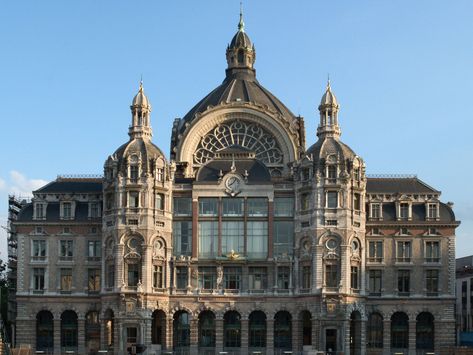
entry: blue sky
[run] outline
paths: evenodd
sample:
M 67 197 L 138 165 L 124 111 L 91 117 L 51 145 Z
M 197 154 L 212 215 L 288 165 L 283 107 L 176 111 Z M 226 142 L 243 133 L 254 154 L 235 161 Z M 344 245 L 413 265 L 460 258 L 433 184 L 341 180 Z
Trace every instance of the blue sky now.
M 155 143 L 168 153 L 172 120 L 182 116 L 201 98 L 224 79 L 225 49 L 237 28 L 239 0 L 113 1 L 109 0 L 33 1 L 15 0 L 0 4 L 0 123 L 0 224 L 5 225 L 8 193 L 24 194 L 59 174 L 74 173 L 101 173 L 105 158 L 127 139 L 127 129 L 130 119 L 129 106 L 142 74 L 146 91 L 153 105 L 152 120 Z M 473 193 L 469 179 L 473 174 L 472 104 L 473 82 L 473 27 L 471 23 L 472 0 L 439 1 L 431 0 L 314 1 L 246 0 L 244 4 L 246 29 L 255 44 L 257 54 L 256 67 L 258 80 L 276 95 L 295 113 L 306 117 L 307 147 L 314 142 L 318 118 L 317 107 L 329 72 L 334 91 L 341 105 L 340 119 L 343 140 L 365 159 L 368 173 L 413 173 L 442 192 L 442 201 L 455 201 L 455 212 L 462 225 L 457 231 L 457 256 L 473 254 Z M 5 233 L 0 230 L 0 258 L 6 258 Z

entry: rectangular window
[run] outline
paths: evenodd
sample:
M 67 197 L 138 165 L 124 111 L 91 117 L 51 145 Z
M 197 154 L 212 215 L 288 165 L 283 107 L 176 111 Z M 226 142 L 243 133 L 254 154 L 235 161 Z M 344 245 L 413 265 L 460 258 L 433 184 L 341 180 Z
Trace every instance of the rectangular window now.
M 139 167 L 136 165 L 130 165 L 129 170 L 130 168 L 130 179 L 134 182 L 136 182 L 138 180 L 139 174 Z
M 244 210 L 244 199 L 242 198 L 224 198 L 222 199 L 223 205 L 223 216 L 226 217 L 239 217 L 243 216 Z
M 398 289 L 399 295 L 409 295 L 410 289 L 410 270 L 398 270 Z
M 397 244 L 397 259 L 395 259 L 399 262 L 410 262 L 411 260 L 411 242 L 409 241 L 398 241 Z
M 337 167 L 334 165 L 328 165 L 327 168 L 327 178 L 332 181 L 337 179 Z
M 92 218 L 96 218 L 100 217 L 100 210 L 99 203 L 97 202 L 93 202 L 91 203 L 90 204 L 90 217 Z
M 163 267 L 160 265 L 153 265 L 153 286 L 154 288 L 158 288 L 160 289 L 164 287 L 163 284 Z
M 326 207 L 329 208 L 337 208 L 338 206 L 338 192 L 334 191 L 328 191 L 326 194 Z
M 369 289 L 370 295 L 374 295 L 378 296 L 381 295 L 382 289 L 382 270 L 369 270 Z
M 425 242 L 425 261 L 428 262 L 439 262 L 440 260 L 440 242 L 438 241 L 429 241 Z
M 293 217 L 294 213 L 294 198 L 290 197 L 278 197 L 274 198 L 274 216 L 277 217 Z
M 371 218 L 373 218 L 378 219 L 382 217 L 382 213 L 381 208 L 382 205 L 379 203 L 372 203 L 371 206 Z
M 265 290 L 267 287 L 267 268 L 265 267 L 250 267 L 249 270 L 249 289 L 252 290 Z
M 131 191 L 130 193 L 129 191 L 129 202 L 128 206 L 131 208 L 138 208 L 140 204 L 139 203 L 139 192 L 135 191 Z
M 224 267 L 224 287 L 225 289 L 236 290 L 240 290 L 241 284 L 241 268 L 237 267 Z
M 100 259 L 101 257 L 101 242 L 99 241 L 95 241 L 89 240 L 88 243 L 88 253 L 87 255 L 89 259 Z
M 359 288 L 359 270 L 358 266 L 351 266 L 351 288 L 355 290 L 358 290 Z
M 216 271 L 215 267 L 199 267 L 199 288 L 202 289 L 207 290 L 211 290 L 216 288 Z
M 66 219 L 71 219 L 72 217 L 72 204 L 69 202 L 64 202 L 63 205 L 63 218 Z
M 279 266 L 277 270 L 277 284 L 279 289 L 289 289 L 290 279 L 290 268 L 285 266 Z
M 73 241 L 71 240 L 61 240 L 60 243 L 60 260 L 70 260 L 72 259 L 74 254 L 73 249 Z
M 88 291 L 91 292 L 96 292 L 100 291 L 101 284 L 100 279 L 100 269 L 88 269 Z
M 266 217 L 268 214 L 268 202 L 267 198 L 248 198 L 247 200 L 248 216 L 251 217 Z
M 262 259 L 267 257 L 268 247 L 268 222 L 258 221 L 247 221 L 247 254 L 248 258 Z
M 192 216 L 192 199 L 189 197 L 175 197 L 173 200 L 173 215 L 176 216 Z
M 182 255 L 186 256 L 190 256 L 192 251 L 192 221 L 179 221 L 173 223 L 173 252 L 176 257 Z
M 382 262 L 383 260 L 383 242 L 381 241 L 369 241 L 369 251 L 368 261 L 371 262 Z
M 294 223 L 291 221 L 274 221 L 273 240 L 273 251 L 275 256 L 288 255 L 292 255 L 293 253 L 294 226 Z
M 409 215 L 409 204 L 407 203 L 400 203 L 400 214 L 399 218 L 404 219 L 408 219 Z
M 46 258 L 46 241 L 44 240 L 33 240 L 32 251 L 32 260 L 45 260 Z
M 218 221 L 206 221 L 204 222 L 199 222 L 199 231 L 198 236 L 199 240 L 198 248 L 199 246 L 199 257 L 204 258 L 212 258 L 217 256 L 218 248 Z
M 311 267 L 309 266 L 303 266 L 302 269 L 302 283 L 301 285 L 302 289 L 310 289 L 311 285 Z
M 34 290 L 39 291 L 43 291 L 45 288 L 45 269 L 43 268 L 34 268 L 33 271 L 33 275 L 32 286 Z
M 160 168 L 157 168 L 156 171 L 156 180 L 160 182 L 164 181 L 164 169 Z
M 136 327 L 127 327 L 126 329 L 127 339 L 127 343 L 130 344 L 136 344 L 137 342 L 138 331 Z
M 244 221 L 223 221 L 222 224 L 222 253 L 225 255 L 229 254 L 232 250 L 238 254 L 242 254 L 244 251 Z
M 437 204 L 428 204 L 428 218 L 433 219 L 437 218 L 438 214 L 437 213 Z
M 356 193 L 355 193 L 353 198 L 354 198 L 353 202 L 354 206 L 354 210 L 359 211 L 361 210 L 361 198 L 360 194 Z
M 310 206 L 310 194 L 306 193 L 305 193 L 301 195 L 300 200 L 300 206 L 302 211 L 306 211 L 309 210 Z
M 161 211 L 165 209 L 165 198 L 164 194 L 160 193 L 156 193 L 155 196 L 155 209 L 160 210 L 162 210 Z
M 127 284 L 130 287 L 135 287 L 137 286 L 140 279 L 140 269 L 139 271 L 140 264 L 135 263 L 133 264 L 126 264 L 127 268 L 128 281 Z
M 46 216 L 46 205 L 42 203 L 36 203 L 35 206 L 35 218 L 38 219 L 44 219 Z
M 60 272 L 60 287 L 61 291 L 70 292 L 72 288 L 72 269 L 68 268 L 66 269 L 61 269 Z
M 108 264 L 106 269 L 107 283 L 107 287 L 110 288 L 114 287 L 115 280 L 115 268 L 114 264 Z
M 199 201 L 199 216 L 202 217 L 213 217 L 218 216 L 218 199 L 216 198 L 200 198 Z
M 435 296 L 438 294 L 439 278 L 439 271 L 437 270 L 426 270 L 426 287 L 427 295 L 430 295 Z
M 188 284 L 188 270 L 187 266 L 178 266 L 180 267 L 176 267 L 176 288 L 179 289 L 186 289 Z
M 325 267 L 325 286 L 334 288 L 339 286 L 338 279 L 338 274 L 337 265 L 335 264 L 326 264 Z

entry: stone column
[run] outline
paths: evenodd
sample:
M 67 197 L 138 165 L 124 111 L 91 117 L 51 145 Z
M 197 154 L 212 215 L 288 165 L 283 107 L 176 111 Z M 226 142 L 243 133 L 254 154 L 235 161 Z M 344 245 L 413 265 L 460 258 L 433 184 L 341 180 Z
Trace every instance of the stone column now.
M 296 317 L 295 316 L 292 320 L 292 348 L 294 352 L 296 352 L 302 349 L 302 343 L 301 339 L 302 339 L 301 335 L 302 327 L 302 320 L 301 320 Z
M 320 320 L 315 318 L 315 311 L 312 315 L 312 348 L 317 350 L 321 350 L 320 347 Z
M 81 317 L 81 318 L 78 319 L 78 353 L 81 354 L 86 354 L 85 348 L 86 350 L 85 333 L 85 319 Z
M 197 354 L 198 352 L 198 319 L 191 319 L 190 322 L 190 353 L 193 354 Z
M 223 351 L 223 324 L 224 322 L 222 318 L 217 318 L 215 322 L 216 322 L 216 352 L 218 355 L 218 352 Z
M 60 355 L 61 353 L 61 337 L 60 339 L 61 331 L 61 323 L 60 316 L 56 316 L 53 320 L 53 327 L 54 333 L 53 337 L 54 351 L 54 355 Z
M 361 346 L 361 354 L 366 354 L 366 339 L 367 341 L 366 332 L 366 326 L 367 322 L 366 319 L 362 319 L 360 322 L 361 330 L 361 340 L 360 338 Z
M 391 346 L 391 323 L 390 319 L 384 319 L 383 322 L 383 355 L 388 355 L 390 354 Z
M 337 347 L 337 351 L 343 350 L 346 354 L 349 354 L 350 352 L 350 320 L 346 320 L 343 322 L 344 326 L 344 340 L 343 345 L 344 343 L 344 349 L 338 349 Z
M 150 318 L 146 318 L 144 321 L 143 327 L 143 331 L 142 338 L 143 344 L 151 344 L 152 338 L 152 319 Z
M 409 354 L 415 355 L 416 353 L 416 320 L 414 319 L 409 319 L 408 323 L 409 327 L 408 343 L 409 349 Z
M 272 319 L 267 319 L 266 325 L 267 325 L 266 345 L 266 355 L 273 355 L 274 353 L 274 320 Z
M 241 322 L 241 354 L 248 354 L 249 334 L 249 321 L 247 318 L 243 319 L 242 317 Z

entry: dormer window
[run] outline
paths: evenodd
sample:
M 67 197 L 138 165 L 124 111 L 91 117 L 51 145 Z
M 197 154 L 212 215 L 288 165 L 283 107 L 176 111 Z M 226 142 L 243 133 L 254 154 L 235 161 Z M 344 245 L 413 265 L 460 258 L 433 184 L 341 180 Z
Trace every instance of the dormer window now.
M 329 165 L 327 168 L 327 178 L 331 181 L 332 181 L 336 180 L 337 176 L 337 167 L 334 165 Z
M 370 213 L 370 217 L 374 219 L 378 219 L 382 218 L 382 204 L 380 203 L 371 203 L 370 208 L 371 206 Z
M 361 176 L 360 172 L 360 168 L 355 168 L 354 171 L 354 177 L 355 181 L 360 181 L 360 176 Z
M 437 203 L 428 203 L 427 206 L 427 217 L 430 219 L 437 219 L 438 217 L 438 207 Z
M 399 206 L 399 218 L 402 219 L 408 219 L 409 217 L 409 210 L 410 208 L 409 203 L 400 203 Z
M 139 174 L 139 169 L 138 165 L 130 165 L 129 170 L 130 175 L 129 173 L 130 180 L 136 182 L 138 180 Z
M 70 202 L 63 202 L 62 205 L 62 219 L 71 219 L 73 218 L 72 209 L 72 203 Z
M 35 203 L 34 208 L 35 209 L 34 213 L 35 219 L 45 219 L 46 217 L 46 204 L 44 203 Z
M 96 218 L 100 217 L 100 204 L 97 202 L 91 202 L 89 205 L 89 214 L 90 218 Z
M 161 182 L 164 181 L 164 170 L 161 168 L 157 168 L 156 173 L 156 177 L 157 181 Z

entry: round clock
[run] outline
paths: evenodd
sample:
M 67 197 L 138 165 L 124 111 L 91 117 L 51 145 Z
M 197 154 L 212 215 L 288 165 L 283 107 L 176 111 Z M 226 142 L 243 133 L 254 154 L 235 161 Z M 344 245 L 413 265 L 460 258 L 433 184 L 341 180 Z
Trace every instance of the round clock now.
M 233 191 L 237 191 L 241 184 L 240 178 L 236 176 L 231 176 L 225 181 L 225 185 L 228 190 Z
M 338 243 L 337 242 L 335 239 L 329 239 L 326 243 L 327 248 L 330 249 L 334 249 L 336 248 Z

